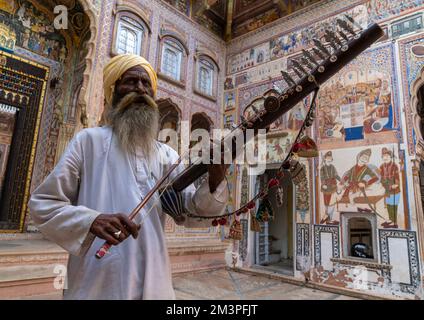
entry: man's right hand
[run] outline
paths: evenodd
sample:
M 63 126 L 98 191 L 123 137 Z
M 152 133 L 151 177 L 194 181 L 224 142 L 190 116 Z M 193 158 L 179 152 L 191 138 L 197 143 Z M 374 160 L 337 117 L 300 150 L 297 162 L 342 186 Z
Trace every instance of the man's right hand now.
M 110 245 L 117 245 L 123 241 L 131 235 L 132 235 L 135 240 L 138 236 L 138 232 L 141 226 L 136 224 L 132 221 L 124 214 L 100 214 L 94 221 L 91 226 L 90 231 L 92 233 L 96 236 L 107 241 Z M 121 231 L 118 237 L 117 234 Z

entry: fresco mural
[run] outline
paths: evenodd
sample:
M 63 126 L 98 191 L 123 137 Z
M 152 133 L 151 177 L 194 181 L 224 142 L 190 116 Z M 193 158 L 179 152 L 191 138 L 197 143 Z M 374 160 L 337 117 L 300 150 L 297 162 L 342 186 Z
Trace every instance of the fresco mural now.
M 389 18 L 393 16 L 399 15 L 406 11 L 413 9 L 419 6 L 424 4 L 424 0 L 412 0 L 398 1 L 376 0 L 371 1 L 367 1 L 365 5 L 366 5 L 369 16 L 371 21 L 376 21 Z
M 15 45 L 24 48 L 40 55 L 57 61 L 64 62 L 68 54 L 64 37 L 56 32 L 52 22 L 44 13 L 39 10 L 31 3 L 25 0 L 14 0 L 10 1 L 0 1 L 0 46 L 13 51 Z M 6 44 L 1 39 L 6 39 Z M 12 39 L 14 42 L 12 45 Z
M 403 199 L 404 190 L 402 173 L 403 169 L 403 159 L 399 159 L 398 144 L 386 144 L 369 147 L 360 147 L 345 149 L 322 150 L 319 159 L 319 192 L 320 224 L 338 225 L 340 221 L 340 212 L 353 212 L 376 213 L 379 228 L 405 228 L 405 220 L 406 214 Z
M 188 17 L 190 14 L 190 1 L 186 0 L 163 0 L 166 2 L 171 5 L 179 11 L 187 15 Z
M 241 114 L 247 119 L 253 116 L 255 112 L 252 105 L 258 109 L 263 108 L 263 100 L 258 99 L 267 91 L 272 88 L 285 88 L 285 84 L 280 81 L 268 81 L 261 84 L 260 83 L 255 86 L 242 88 L 239 92 L 238 102 Z M 288 112 L 282 116 L 270 125 L 269 132 L 271 134 L 279 134 L 287 135 L 287 132 L 295 131 L 296 132 L 300 129 L 307 113 L 307 109 L 309 106 L 307 97 L 301 102 L 300 102 Z
M 334 16 L 302 29 L 296 30 L 291 33 L 274 36 L 266 42 L 263 42 L 255 46 L 230 57 L 227 66 L 227 74 L 237 73 L 253 67 L 259 64 L 265 63 L 288 56 L 303 49 L 307 49 L 313 45 L 312 39 L 322 37 L 326 29 L 333 29 L 336 24 L 336 20 L 340 16 Z M 366 26 L 369 21 L 365 5 L 360 5 L 345 13 L 352 16 L 361 25 Z
M 393 92 L 396 82 L 391 76 L 394 72 L 393 51 L 391 45 L 386 45 L 382 47 L 370 50 L 368 54 L 363 54 L 340 73 L 324 84 L 319 93 L 318 104 L 319 138 L 324 139 L 330 139 L 342 141 L 347 141 L 364 139 L 368 135 L 388 131 L 397 128 L 397 118 L 395 106 L 397 102 L 397 95 Z
M 236 95 L 234 91 L 229 91 L 231 92 L 226 92 L 224 95 L 224 112 L 235 108 L 236 104 Z

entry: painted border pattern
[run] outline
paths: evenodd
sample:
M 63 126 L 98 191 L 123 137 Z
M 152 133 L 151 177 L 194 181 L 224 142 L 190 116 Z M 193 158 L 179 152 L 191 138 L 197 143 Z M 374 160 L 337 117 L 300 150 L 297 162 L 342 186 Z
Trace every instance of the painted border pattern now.
M 337 226 L 318 225 L 314 225 L 314 244 L 315 254 L 314 259 L 315 257 L 315 265 L 316 267 L 321 265 L 321 240 L 320 235 L 324 232 L 332 234 L 332 253 L 333 258 L 340 258 L 340 250 L 339 227 Z
M 408 260 L 410 276 L 410 283 L 399 283 L 401 291 L 405 293 L 414 294 L 416 290 L 420 285 L 420 277 L 419 255 L 417 246 L 416 231 L 387 230 L 379 229 L 380 253 L 381 263 L 390 264 L 390 248 L 388 244 L 388 239 L 391 238 L 406 239 L 408 243 Z M 391 273 L 389 270 L 388 274 L 389 281 L 392 282 L 391 277 Z

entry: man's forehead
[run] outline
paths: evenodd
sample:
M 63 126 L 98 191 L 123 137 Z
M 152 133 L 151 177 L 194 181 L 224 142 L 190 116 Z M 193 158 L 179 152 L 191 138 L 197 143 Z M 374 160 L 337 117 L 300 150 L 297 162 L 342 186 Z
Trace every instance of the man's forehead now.
M 139 76 L 146 77 L 150 79 L 149 75 L 145 69 L 143 67 L 139 66 L 134 66 L 136 67 L 133 67 L 124 72 L 124 73 L 122 76 L 122 78 L 130 76 Z

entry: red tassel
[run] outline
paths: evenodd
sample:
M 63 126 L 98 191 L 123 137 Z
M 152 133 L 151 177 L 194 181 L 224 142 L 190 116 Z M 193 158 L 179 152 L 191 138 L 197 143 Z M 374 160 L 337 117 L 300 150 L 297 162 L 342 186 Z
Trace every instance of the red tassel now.
M 256 205 L 255 202 L 252 201 L 247 204 L 247 209 L 251 209 L 255 208 Z
M 274 186 L 279 186 L 279 184 L 280 184 L 278 179 L 277 179 L 274 178 L 270 180 L 268 184 L 268 187 L 271 188 L 276 187 Z

